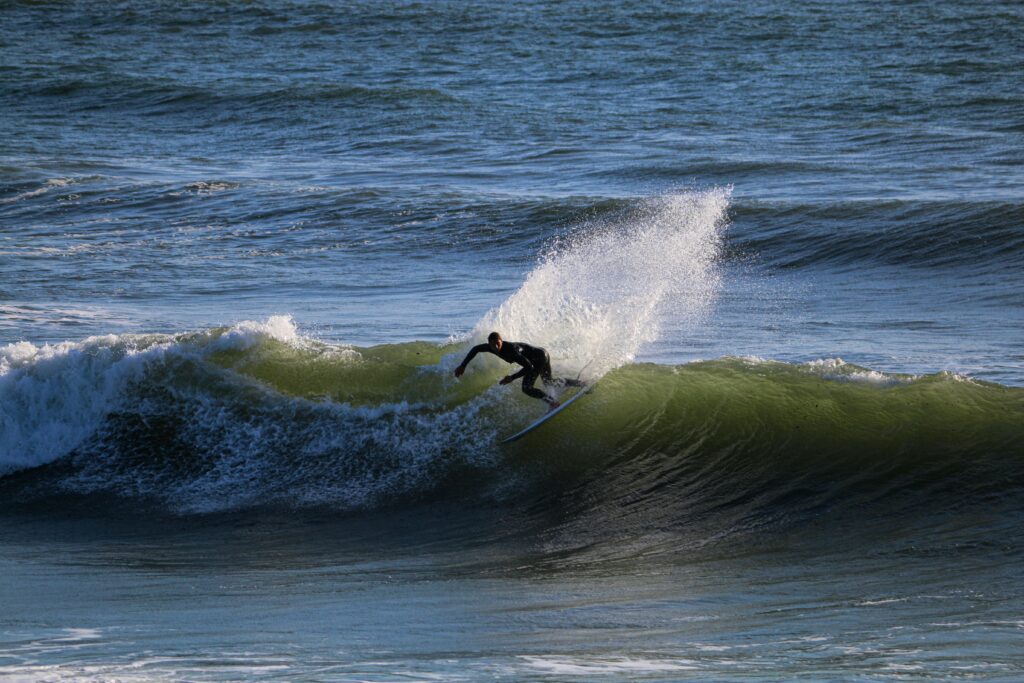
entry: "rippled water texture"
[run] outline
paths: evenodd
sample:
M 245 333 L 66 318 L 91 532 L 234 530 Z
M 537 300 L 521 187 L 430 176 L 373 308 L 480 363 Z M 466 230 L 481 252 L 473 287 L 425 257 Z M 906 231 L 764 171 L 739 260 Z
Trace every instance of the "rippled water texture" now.
M 1017 680 L 1023 676 L 1024 368 L 1024 11 L 1018 2 L 475 2 L 11 2 L 0 10 L 0 680 L 134 681 L 653 680 Z M 459 381 L 451 371 L 491 329 L 550 350 L 556 375 L 590 380 L 594 391 L 536 432 L 507 447 L 500 441 L 537 417 L 544 406 L 497 381 L 508 368 L 481 355 Z

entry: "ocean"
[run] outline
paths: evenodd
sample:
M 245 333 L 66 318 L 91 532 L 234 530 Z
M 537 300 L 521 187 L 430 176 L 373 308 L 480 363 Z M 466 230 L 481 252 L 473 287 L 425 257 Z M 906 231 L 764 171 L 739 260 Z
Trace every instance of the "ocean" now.
M 437 2 L 9 0 L 0 4 L 0 681 L 1015 681 L 1024 678 L 1024 12 L 1020 2 L 734 2 Z M 546 406 L 498 380 L 510 370 L 494 356 L 478 356 L 458 380 L 453 370 L 490 331 L 549 350 L 555 375 L 589 381 L 593 392 L 519 442 L 502 441 L 541 415 Z

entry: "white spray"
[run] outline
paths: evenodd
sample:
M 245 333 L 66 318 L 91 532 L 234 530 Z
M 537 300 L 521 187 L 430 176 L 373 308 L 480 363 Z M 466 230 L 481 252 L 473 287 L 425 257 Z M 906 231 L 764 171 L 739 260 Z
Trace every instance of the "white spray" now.
M 717 269 L 730 192 L 727 188 L 700 192 L 686 192 L 646 200 L 624 217 L 585 224 L 543 256 L 520 288 L 497 308 L 485 315 L 473 330 L 473 339 L 482 339 L 492 330 L 499 330 L 505 338 L 546 347 L 553 359 L 556 373 L 573 373 L 586 368 L 586 377 L 595 378 L 633 359 L 643 344 L 658 339 L 661 321 L 667 315 L 690 322 L 698 322 L 713 302 L 720 278 Z

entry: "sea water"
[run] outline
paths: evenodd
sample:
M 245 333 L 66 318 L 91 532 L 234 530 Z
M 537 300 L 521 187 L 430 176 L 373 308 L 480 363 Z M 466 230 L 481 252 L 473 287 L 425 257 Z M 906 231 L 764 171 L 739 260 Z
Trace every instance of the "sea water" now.
M 1016 680 L 1024 675 L 1024 536 L 1024 121 L 1024 13 L 1018 3 L 681 3 L 305 2 L 53 2 L 7 2 L 0 16 L 0 680 L 137 681 L 654 680 Z M 451 371 L 492 330 L 549 349 L 556 375 L 596 382 L 593 393 L 515 445 L 500 441 L 537 417 L 544 406 L 497 382 L 508 367 L 481 355 L 458 381 Z

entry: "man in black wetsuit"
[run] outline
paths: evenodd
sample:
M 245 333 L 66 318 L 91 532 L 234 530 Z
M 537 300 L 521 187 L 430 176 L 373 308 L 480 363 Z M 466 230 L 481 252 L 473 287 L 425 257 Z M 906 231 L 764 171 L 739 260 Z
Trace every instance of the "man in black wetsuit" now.
M 532 386 L 539 376 L 545 385 L 559 382 L 569 386 L 584 386 L 583 382 L 569 379 L 557 380 L 552 377 L 549 355 L 545 349 L 520 342 L 505 342 L 498 332 L 492 332 L 488 337 L 488 342 L 473 347 L 464 360 L 454 371 L 455 377 L 461 377 L 467 366 L 478 353 L 485 352 L 492 353 L 509 363 L 516 363 L 523 366 L 517 373 L 502 378 L 499 383 L 504 385 L 522 377 L 522 391 L 529 396 L 543 400 L 553 409 L 561 405 L 541 390 Z

